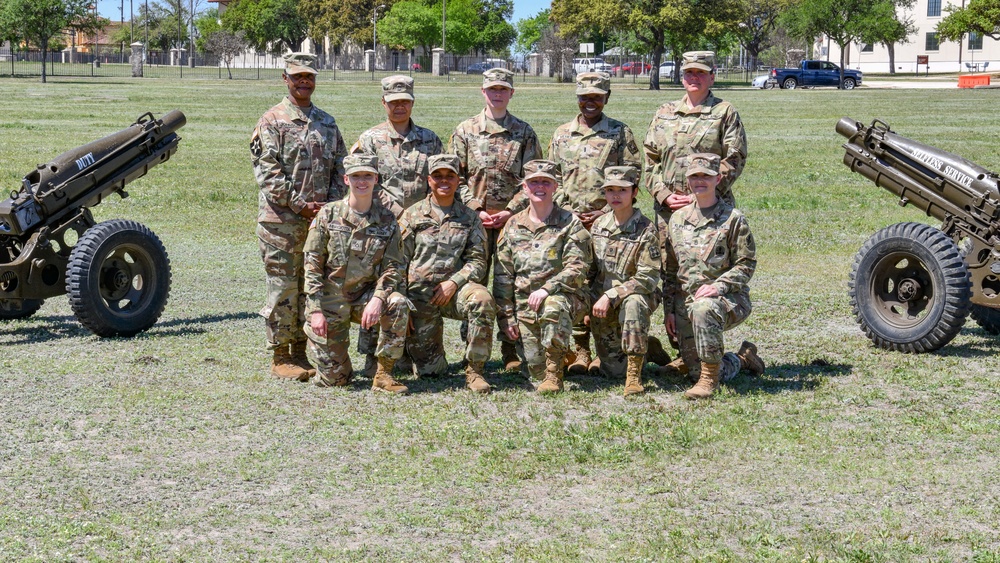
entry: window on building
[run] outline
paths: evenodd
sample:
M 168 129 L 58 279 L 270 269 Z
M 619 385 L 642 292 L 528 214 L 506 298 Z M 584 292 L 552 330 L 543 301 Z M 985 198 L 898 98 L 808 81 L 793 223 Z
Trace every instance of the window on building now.
M 928 32 L 926 34 L 925 51 L 939 51 L 939 41 L 937 32 Z
M 927 16 L 932 17 L 939 17 L 941 14 L 941 0 L 928 0 Z
M 976 32 L 970 32 L 968 38 L 968 50 L 982 50 L 983 46 L 983 36 Z
M 874 45 L 869 43 L 870 44 L 863 44 L 861 48 L 861 52 L 873 52 Z

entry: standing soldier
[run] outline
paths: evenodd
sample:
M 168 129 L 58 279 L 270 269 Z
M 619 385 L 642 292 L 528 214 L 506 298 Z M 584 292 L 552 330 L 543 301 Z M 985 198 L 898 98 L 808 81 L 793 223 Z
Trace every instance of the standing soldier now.
M 542 157 L 541 147 L 535 133 L 529 125 L 508 112 L 507 107 L 514 94 L 512 71 L 495 67 L 484 72 L 482 91 L 485 101 L 483 112 L 459 124 L 451 136 L 449 150 L 459 157 L 462 178 L 466 181 L 459 194 L 461 201 L 477 212 L 486 230 L 487 240 L 487 271 L 483 279 L 484 284 L 495 255 L 498 234 L 510 217 L 528 205 L 520 191 L 524 163 Z M 506 369 L 513 370 L 520 366 L 515 344 L 501 331 L 501 354 Z
M 661 253 L 654 223 L 633 206 L 638 190 L 639 170 L 632 166 L 616 166 L 605 169 L 603 187 L 611 212 L 598 218 L 591 229 L 595 257 L 591 296 L 594 303 L 591 313 L 591 325 L 594 335 L 598 369 L 615 377 L 626 376 L 624 396 L 642 393 L 641 375 L 648 343 L 651 314 L 659 304 L 657 288 L 661 263 Z
M 742 172 L 747 155 L 747 138 L 739 115 L 732 105 L 714 96 L 711 89 L 715 79 L 714 53 L 710 51 L 684 52 L 681 70 L 685 95 L 679 100 L 661 105 L 648 127 L 644 145 L 645 154 L 644 183 L 654 200 L 655 219 L 662 249 L 665 254 L 667 224 L 673 212 L 691 203 L 693 199 L 687 186 L 686 172 L 690 155 L 696 153 L 710 153 L 718 155 L 721 159 L 718 195 L 724 201 L 735 207 L 732 185 Z M 689 370 L 679 356 L 669 367 L 676 373 L 684 374 Z M 672 313 L 668 308 L 664 315 Z
M 312 104 L 311 99 L 316 83 L 315 56 L 304 53 L 293 53 L 285 56 L 286 69 L 281 75 L 290 95 L 262 115 L 252 135 L 250 147 L 255 176 L 260 187 L 257 235 L 267 278 L 267 301 L 260 313 L 265 319 L 267 345 L 274 353 L 270 372 L 272 376 L 307 381 L 313 372 L 305 355 L 303 276 L 303 247 L 310 221 L 326 203 L 344 197 L 343 160 L 346 150 L 341 134 L 333 117 Z
M 552 161 L 536 160 L 524 165 L 523 191 L 529 202 L 529 207 L 511 218 L 506 224 L 499 237 L 493 290 L 498 309 L 499 326 L 511 340 L 521 339 L 528 375 L 533 379 L 544 379 L 537 388 L 542 394 L 563 391 L 563 362 L 569 346 L 573 325 L 587 313 L 587 301 L 583 293 L 592 258 L 590 234 L 572 213 L 554 205 L 553 199 L 558 183 L 558 165 Z
M 391 377 L 393 365 L 403 352 L 409 318 L 408 302 L 403 293 L 403 260 L 399 228 L 394 216 L 372 196 L 377 180 L 377 163 L 375 157 L 364 155 L 350 155 L 344 159 L 349 194 L 344 199 L 326 204 L 312 222 L 305 245 L 305 289 L 308 323 L 306 330 L 309 340 L 309 359 L 315 365 L 319 386 L 345 386 L 350 383 L 352 368 L 348 351 L 350 323 L 357 322 L 365 329 L 377 326 L 381 328 L 377 349 L 377 370 L 373 378 L 372 389 L 402 394 L 409 390 Z
M 376 187 L 376 198 L 399 219 L 405 209 L 425 198 L 428 192 L 427 175 L 427 158 L 442 152 L 442 144 L 438 136 L 432 131 L 414 124 L 411 118 L 414 102 L 414 81 L 410 76 L 394 75 L 382 79 L 382 103 L 387 115 L 386 121 L 362 133 L 350 152 L 377 156 L 378 161 L 380 185 Z M 374 330 L 366 331 L 362 329 L 359 333 L 359 351 L 366 355 L 365 374 L 370 378 L 374 372 L 376 363 L 373 353 L 377 334 Z
M 737 353 L 724 353 L 723 332 L 740 324 L 752 312 L 748 284 L 756 267 L 755 243 L 745 215 L 717 195 L 717 186 L 721 180 L 719 155 L 710 153 L 697 153 L 688 156 L 686 175 L 694 201 L 673 214 L 667 228 L 667 253 L 664 257 L 665 281 L 664 289 L 666 330 L 678 340 L 685 364 L 692 367 L 701 362 L 698 383 L 684 394 L 687 399 L 709 398 L 718 387 L 720 379 L 728 380 L 745 367 L 757 375 L 763 374 L 765 367 L 753 343 L 745 341 Z
M 408 208 L 400 219 L 404 255 L 407 262 L 407 294 L 415 308 L 411 316 L 414 332 L 407 340 L 406 347 L 419 375 L 444 374 L 449 369 L 443 346 L 443 318 L 460 319 L 468 322 L 469 327 L 465 352 L 467 387 L 475 392 L 488 393 L 491 387 L 483 376 L 484 366 L 490 355 L 496 312 L 494 301 L 487 289 L 478 282 L 486 271 L 485 246 L 485 231 L 477 214 L 454 197 L 460 181 L 458 156 L 448 154 L 431 156 L 428 164 L 430 196 Z
M 610 98 L 611 76 L 601 72 L 585 72 L 577 75 L 576 97 L 580 113 L 571 121 L 560 126 L 555 130 L 548 149 L 548 158 L 561 166 L 562 182 L 555 196 L 555 204 L 573 213 L 589 231 L 597 218 L 609 212 L 602 187 L 603 178 L 602 173 L 605 167 L 631 165 L 637 168 L 641 166 L 640 152 L 631 130 L 625 123 L 608 117 L 603 111 Z M 569 368 L 570 373 L 580 374 L 587 372 L 590 361 L 590 331 L 584 323 L 574 327 L 574 359 Z M 668 363 L 658 339 L 650 338 L 650 359 L 656 363 Z

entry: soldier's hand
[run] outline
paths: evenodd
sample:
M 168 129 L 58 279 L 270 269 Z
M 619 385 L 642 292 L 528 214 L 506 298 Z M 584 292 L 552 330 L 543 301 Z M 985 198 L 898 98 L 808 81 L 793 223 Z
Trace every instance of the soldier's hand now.
M 444 306 L 448 304 L 458 289 L 458 287 L 456 283 L 450 280 L 439 283 L 435 288 L 430 303 L 436 306 Z
M 598 301 L 594 304 L 592 312 L 595 317 L 600 318 L 605 318 L 610 308 L 611 302 L 607 295 L 602 295 Z
M 492 215 L 493 228 L 501 228 L 513 214 L 510 211 L 504 210 L 499 212 Z
M 665 321 L 665 328 L 668 334 L 675 339 L 677 339 L 676 326 L 676 318 L 674 313 L 671 313 L 666 316 Z
M 320 202 L 308 202 L 305 206 L 299 213 L 301 216 L 312 219 L 311 218 L 315 217 L 325 204 L 326 203 Z
M 506 327 L 504 331 L 508 337 L 514 340 L 520 339 L 520 334 L 518 326 L 515 324 L 511 324 Z
M 373 297 L 366 306 L 362 314 L 361 323 L 362 328 L 366 330 L 377 325 L 382 315 L 383 307 L 383 302 L 381 298 Z
M 719 295 L 718 289 L 712 284 L 707 284 L 699 287 L 694 296 L 695 299 L 711 297 L 715 297 Z
M 484 228 L 494 228 L 493 221 L 493 216 L 485 211 L 479 211 L 479 216 L 482 222 L 483 222 Z
M 538 312 L 540 309 L 544 301 L 549 295 L 548 290 L 540 289 L 533 292 L 529 295 L 528 302 L 529 306 L 533 311 Z
M 693 201 L 693 196 L 690 195 L 673 193 L 668 196 L 666 202 L 669 208 L 673 211 L 675 211 L 689 204 Z
M 602 210 L 596 210 L 594 211 L 582 213 L 578 216 L 586 229 L 590 230 L 591 226 L 596 220 L 598 218 L 604 214 Z
M 314 311 L 310 317 L 310 326 L 314 334 L 321 337 L 325 337 L 327 334 L 327 327 L 328 329 L 327 321 L 324 314 L 320 311 Z

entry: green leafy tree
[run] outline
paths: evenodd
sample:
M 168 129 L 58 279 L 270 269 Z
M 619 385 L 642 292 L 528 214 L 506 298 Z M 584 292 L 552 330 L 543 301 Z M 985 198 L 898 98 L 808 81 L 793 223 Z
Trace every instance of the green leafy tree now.
M 866 19 L 862 24 L 863 31 L 861 37 L 863 42 L 871 44 L 882 44 L 887 48 L 889 69 L 890 74 L 895 74 L 895 52 L 894 48 L 896 43 L 907 43 L 911 35 L 916 33 L 917 29 L 908 11 L 915 5 L 915 0 L 881 0 L 876 2 Z
M 782 13 L 788 10 L 794 0 L 740 0 L 737 5 L 739 12 L 739 24 L 732 29 L 732 33 L 747 52 L 751 69 L 757 69 L 761 53 L 771 45 L 772 36 Z
M 66 29 L 78 33 L 96 33 L 105 27 L 107 20 L 97 17 L 90 8 L 90 0 L 4 0 L 0 5 L 0 34 L 10 40 L 12 45 L 21 42 L 27 45 L 34 45 L 41 49 L 43 58 L 42 73 L 42 83 L 48 81 L 45 61 L 52 45 L 52 40 Z
M 843 72 L 846 60 L 847 47 L 850 43 L 862 40 L 880 11 L 885 9 L 878 5 L 890 0 L 805 0 L 801 1 L 783 15 L 783 19 L 793 34 L 809 40 L 819 35 L 825 35 L 840 47 L 840 84 L 843 84 Z
M 949 3 L 945 10 L 949 14 L 938 23 L 936 30 L 941 40 L 954 41 L 960 41 L 965 34 L 972 32 L 1000 41 L 1000 0 L 969 0 L 968 4 L 963 8 L 956 7 Z
M 196 49 L 200 52 L 213 52 L 205 47 L 209 37 L 222 29 L 217 8 L 212 8 L 203 12 L 195 18 L 194 24 L 197 31 L 197 36 L 195 40 Z
M 259 51 L 266 51 L 276 55 L 289 51 L 297 51 L 305 39 L 309 36 L 309 23 L 299 10 L 299 0 L 238 0 L 230 4 L 222 17 L 224 28 L 232 32 L 243 30 L 247 40 L 252 47 Z
M 392 8 L 384 17 L 380 18 L 377 25 L 378 35 L 382 43 L 407 50 L 420 46 L 427 52 L 440 45 L 441 35 L 441 4 L 431 5 L 419 0 L 405 0 L 392 6 Z
M 533 17 L 521 19 L 514 25 L 517 33 L 516 47 L 516 51 L 523 54 L 526 54 L 534 52 L 546 29 L 551 29 L 552 25 L 550 21 L 550 10 L 546 9 L 541 11 Z

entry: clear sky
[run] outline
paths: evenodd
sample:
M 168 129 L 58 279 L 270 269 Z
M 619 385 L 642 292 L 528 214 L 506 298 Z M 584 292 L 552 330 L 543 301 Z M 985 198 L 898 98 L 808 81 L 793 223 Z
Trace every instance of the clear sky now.
M 124 21 L 130 21 L 130 3 L 134 13 L 137 13 L 144 0 L 123 0 L 97 0 L 97 6 L 100 14 L 114 21 L 118 21 L 122 18 L 120 9 L 124 3 Z M 550 0 L 514 0 L 514 13 L 511 22 L 514 23 L 521 19 L 531 17 L 550 6 Z M 187 5 L 191 0 L 180 0 Z

